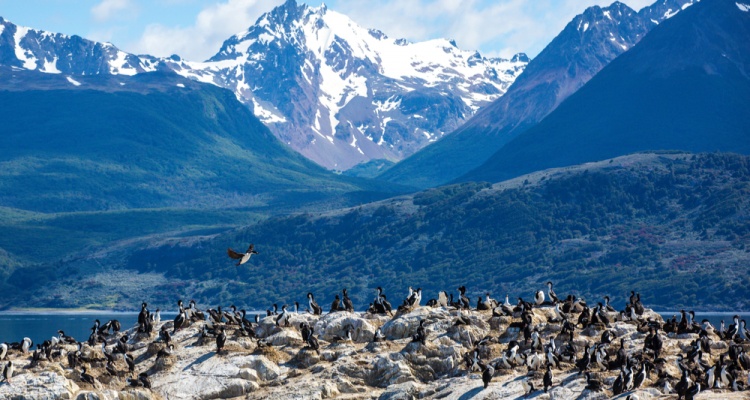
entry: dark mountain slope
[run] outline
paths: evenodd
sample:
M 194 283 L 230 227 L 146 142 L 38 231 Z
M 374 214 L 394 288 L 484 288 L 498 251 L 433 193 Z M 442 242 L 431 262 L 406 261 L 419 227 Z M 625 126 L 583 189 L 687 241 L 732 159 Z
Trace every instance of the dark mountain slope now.
M 33 281 L 48 273 L 34 273 L 41 264 L 86 255 L 91 251 L 162 240 L 166 237 L 187 237 L 215 234 L 271 216 L 305 209 L 325 210 L 364 203 L 392 196 L 399 187 L 330 173 L 280 143 L 256 117 L 227 90 L 191 81 L 168 72 L 143 73 L 132 77 L 103 75 L 74 77 L 5 68 L 0 71 L 0 208 L 0 284 L 18 268 L 25 267 Z
M 44 75 L 36 72 L 14 71 L 14 77 L 0 85 L 0 122 L 0 164 L 0 206 L 46 212 L 88 211 L 135 208 L 174 207 L 212 208 L 257 206 L 276 201 L 302 203 L 351 191 L 379 189 L 366 181 L 337 176 L 326 171 L 284 146 L 227 90 L 193 82 L 170 73 L 141 74 L 131 78 L 104 76 L 88 78 L 77 77 L 72 82 L 60 75 Z M 23 80 L 32 81 L 40 90 L 15 90 L 28 87 Z
M 555 281 L 558 294 L 578 289 L 591 303 L 609 293 L 619 305 L 630 290 L 638 290 L 649 303 L 667 309 L 688 306 L 698 309 L 748 309 L 750 265 L 750 158 L 736 155 L 639 154 L 589 165 L 540 172 L 493 186 L 472 183 L 449 186 L 341 211 L 276 218 L 202 241 L 174 240 L 155 246 L 57 264 L 40 270 L 65 277 L 64 281 L 33 292 L 29 305 L 87 305 L 107 295 L 112 307 L 136 307 L 142 296 L 155 304 L 172 305 L 175 298 L 195 298 L 204 304 L 215 305 L 230 301 L 255 309 L 304 300 L 306 292 L 313 291 L 321 304 L 327 304 L 343 287 L 350 290 L 358 310 L 365 308 L 373 296 L 375 287 L 383 286 L 393 304 L 400 304 L 405 286 L 423 287 L 427 299 L 465 284 L 473 298 L 490 291 L 494 296 L 529 297 L 548 280 Z M 225 253 L 227 247 L 254 242 L 261 252 L 247 267 L 237 268 Z M 47 274 L 36 281 L 24 279 L 28 270 L 19 270 L 8 279 L 11 285 L 45 282 Z M 123 280 L 117 285 L 105 283 L 110 276 Z M 138 285 L 138 293 L 122 290 Z M 86 281 L 75 278 L 85 273 Z
M 483 165 L 460 179 L 498 181 L 540 169 L 595 161 L 643 150 L 676 149 L 696 152 L 707 151 L 727 151 L 750 153 L 750 62 L 750 12 L 743 11 L 731 0 L 712 0 L 694 5 L 655 29 L 635 47 L 614 61 L 540 123 L 498 151 Z
M 484 108 L 456 131 L 396 165 L 381 175 L 383 179 L 424 188 L 449 182 L 479 166 L 495 152 L 515 137 L 544 118 L 569 96 L 581 87 L 611 61 L 640 41 L 656 24 L 677 13 L 686 5 L 692 4 L 692 0 L 661 0 L 637 13 L 624 4 L 617 2 L 605 8 L 594 6 L 574 18 L 564 29 L 537 57 L 533 59 L 504 96 Z

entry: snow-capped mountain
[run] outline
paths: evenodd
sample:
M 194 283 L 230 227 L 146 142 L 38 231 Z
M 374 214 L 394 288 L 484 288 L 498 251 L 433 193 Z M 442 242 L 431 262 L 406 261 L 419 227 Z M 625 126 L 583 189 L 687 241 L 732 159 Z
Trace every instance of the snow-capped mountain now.
M 91 41 L 75 35 L 71 36 L 43 31 L 15 25 L 0 16 L 0 65 L 22 69 L 33 70 L 49 73 L 58 73 L 78 75 L 113 74 L 131 75 L 155 70 L 156 66 L 152 59 L 142 59 L 137 56 L 121 51 L 111 44 Z
M 342 170 L 373 159 L 400 160 L 455 129 L 484 106 L 502 96 L 529 61 L 525 54 L 518 54 L 510 60 L 483 57 L 477 52 L 460 50 L 454 42 L 442 39 L 416 43 L 390 38 L 380 31 L 362 28 L 346 16 L 321 6 L 317 8 L 289 1 L 263 15 L 249 29 L 226 40 L 217 54 L 205 62 L 191 62 L 176 56 L 165 58 L 127 54 L 108 43 L 93 42 L 80 37 L 49 33 L 17 26 L 0 18 L 0 65 L 69 75 L 121 74 L 132 75 L 166 67 L 185 77 L 231 89 L 282 141 L 309 158 L 328 168 Z
M 459 49 L 454 42 L 442 39 L 416 43 L 390 38 L 380 31 L 362 28 L 346 16 L 328 9 L 325 5 L 316 8 L 290 1 L 265 14 L 249 29 L 228 39 L 217 54 L 205 62 L 192 62 L 167 58 L 166 63 L 179 74 L 232 89 L 242 101 L 252 105 L 256 115 L 269 125 L 283 141 L 316 162 L 333 169 L 346 169 L 360 162 L 381 158 L 400 160 L 456 128 L 483 106 L 501 96 L 529 62 L 521 53 L 511 60 L 483 58 L 479 53 Z
M 572 19 L 541 53 L 531 61 L 505 95 L 481 110 L 455 132 L 396 165 L 382 174 L 381 178 L 418 187 L 427 187 L 447 183 L 476 168 L 512 139 L 540 121 L 561 104 L 613 60 L 633 47 L 656 26 L 691 5 L 694 0 L 660 0 L 638 12 L 617 1 L 606 7 L 592 6 Z

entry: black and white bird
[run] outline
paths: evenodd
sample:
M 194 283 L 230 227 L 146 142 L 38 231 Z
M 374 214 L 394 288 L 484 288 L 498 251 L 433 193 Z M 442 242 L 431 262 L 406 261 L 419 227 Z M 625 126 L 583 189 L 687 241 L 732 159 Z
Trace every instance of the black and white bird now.
M 227 253 L 229 257 L 233 259 L 238 260 L 236 267 L 242 265 L 249 261 L 252 255 L 259 254 L 254 248 L 254 244 L 251 243 L 245 253 L 239 253 L 235 251 L 228 247 Z
M 86 374 L 87 368 L 83 365 L 82 370 L 82 371 L 80 375 L 80 379 L 84 382 L 88 383 L 92 385 L 95 385 L 95 380 L 93 376 L 87 373 Z
M 221 352 L 223 349 L 225 345 L 227 338 L 226 334 L 223 328 L 221 328 L 219 334 L 216 339 L 217 350 L 217 354 L 221 354 Z
M 162 349 L 157 352 L 157 359 L 167 357 L 173 354 L 174 348 L 174 344 L 169 343 L 166 347 Z
M 422 288 L 417 288 L 417 290 L 414 290 L 409 296 L 406 300 L 409 304 L 410 307 L 419 307 L 419 304 L 422 300 Z
M 343 336 L 339 335 L 334 335 L 331 340 L 333 342 L 351 342 L 353 341 L 352 336 L 352 331 L 350 326 L 346 326 L 344 334 Z
M 610 304 L 610 297 L 608 296 L 604 296 L 605 303 L 604 304 L 605 311 L 610 312 L 616 312 L 616 310 Z
M 351 300 L 348 295 L 347 289 L 343 289 L 343 297 L 342 301 L 344 310 L 348 312 L 354 312 L 353 302 Z
M 412 337 L 413 342 L 418 342 L 424 345 L 426 342 L 427 336 L 426 331 L 424 327 L 424 320 L 423 318 L 420 322 L 419 327 L 417 328 L 416 335 L 415 333 Z
M 290 315 L 288 311 L 287 310 L 287 306 L 285 303 L 282 307 L 282 310 L 280 314 L 276 317 L 275 322 L 276 326 L 279 326 L 280 322 L 284 322 L 285 326 L 289 326 L 289 321 Z
M 544 303 L 545 297 L 544 293 L 542 290 L 538 290 L 535 295 L 535 302 L 537 306 L 541 305 Z
M 633 384 L 632 388 L 633 390 L 637 389 L 642 385 L 645 380 L 647 376 L 646 365 L 646 363 L 642 363 L 641 366 L 640 370 L 639 370 L 634 374 L 633 379 Z
M 467 290 L 465 286 L 461 286 L 458 288 L 459 294 L 459 301 L 460 307 L 466 309 L 470 309 L 470 301 L 468 297 L 466 296 L 466 292 Z
M 144 388 L 150 389 L 152 387 L 151 384 L 150 380 L 148 377 L 147 373 L 143 372 L 144 373 L 139 374 L 138 379 Z
M 4 366 L 3 371 L 3 379 L 9 384 L 11 384 L 11 379 L 13 375 L 14 371 L 14 367 L 12 361 L 8 361 L 8 363 Z
M 534 387 L 533 382 L 531 382 L 527 379 L 525 379 L 521 381 L 521 382 L 524 392 L 524 397 L 526 397 L 530 395 L 537 390 Z
M 172 335 L 173 335 L 179 330 L 183 328 L 186 324 L 187 319 L 185 311 L 183 304 L 181 300 L 179 300 L 178 303 L 179 310 L 177 315 L 174 320 Z
M 544 375 L 543 380 L 544 388 L 544 392 L 547 393 L 548 389 L 552 387 L 553 379 L 552 369 L 551 371 L 552 366 L 551 364 L 547 364 L 547 369 Z
M 560 301 L 553 289 L 553 285 L 551 281 L 547 281 L 548 290 L 548 294 L 550 301 L 554 304 L 556 304 L 560 302 Z
M 315 315 L 321 315 L 322 313 L 322 309 L 316 302 L 312 293 L 308 293 L 307 296 L 309 303 L 310 312 L 314 314 Z
M 488 363 L 483 369 L 482 374 L 482 379 L 485 390 L 487 388 L 490 382 L 493 377 L 495 372 L 495 368 L 492 363 Z
M 622 393 L 626 390 L 625 381 L 626 377 L 625 376 L 624 368 L 620 370 L 620 373 L 613 383 L 613 386 L 612 391 L 614 396 L 616 396 Z
M 378 327 L 373 337 L 373 342 L 380 342 L 385 341 L 385 337 L 382 333 L 382 331 L 380 327 Z
M 21 344 L 21 349 L 23 353 L 28 353 L 30 349 L 33 345 L 33 341 L 29 338 L 28 337 L 24 337 Z
M 340 306 L 341 301 L 338 294 L 334 296 L 336 297 L 335 298 L 332 303 L 329 313 L 331 313 L 339 311 L 343 311 L 343 307 Z

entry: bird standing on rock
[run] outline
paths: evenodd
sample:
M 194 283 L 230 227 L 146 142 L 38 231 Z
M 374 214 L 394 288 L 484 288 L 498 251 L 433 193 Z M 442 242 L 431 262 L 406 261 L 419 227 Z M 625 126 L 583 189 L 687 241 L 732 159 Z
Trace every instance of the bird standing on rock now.
M 530 395 L 537 390 L 534 387 L 533 382 L 531 382 L 527 379 L 525 379 L 521 381 L 522 386 L 524 390 L 524 397 L 526 397 Z
M 93 376 L 87 373 L 86 374 L 87 368 L 85 367 L 86 366 L 82 367 L 82 371 L 80 377 L 82 381 L 88 383 L 92 385 L 95 385 L 95 380 Z
M 414 334 L 412 338 L 414 342 L 418 342 L 425 346 L 426 343 L 426 339 L 427 335 L 426 331 L 424 327 L 424 320 L 420 320 L 420 323 L 415 335 Z
M 491 362 L 488 365 L 483 368 L 482 377 L 483 382 L 485 390 L 487 388 L 495 372 L 495 369 Z
M 332 303 L 331 308 L 329 313 L 331 313 L 343 310 L 341 306 L 340 308 L 340 299 L 338 293 L 335 297 L 334 301 Z
M 354 309 L 353 304 L 351 300 L 348 296 L 348 294 L 347 289 L 343 289 L 343 298 L 342 303 L 343 301 L 344 310 L 348 312 L 354 312 Z
M 217 354 L 220 354 L 224 347 L 227 339 L 227 338 L 226 334 L 222 326 L 220 330 L 219 334 L 216 339 L 217 350 Z
M 321 315 L 322 313 L 322 309 L 316 302 L 312 293 L 310 291 L 307 295 L 309 302 L 310 312 L 314 315 Z
M 3 379 L 9 384 L 11 384 L 11 379 L 13 375 L 14 371 L 14 367 L 12 361 L 8 361 L 8 362 L 3 369 Z
M 537 306 L 539 306 L 543 304 L 545 299 L 545 296 L 543 291 L 542 290 L 538 290 L 535 295 L 535 302 Z
M 286 326 L 289 326 L 289 320 L 290 316 L 288 311 L 287 310 L 287 306 L 285 303 L 282 307 L 282 312 L 275 318 L 275 322 L 276 326 L 279 326 L 280 322 L 284 322 Z
M 552 368 L 552 364 L 547 364 L 547 369 L 544 375 L 543 380 L 544 388 L 544 392 L 547 393 L 548 389 L 552 387 L 553 380 L 553 376 L 551 368 Z

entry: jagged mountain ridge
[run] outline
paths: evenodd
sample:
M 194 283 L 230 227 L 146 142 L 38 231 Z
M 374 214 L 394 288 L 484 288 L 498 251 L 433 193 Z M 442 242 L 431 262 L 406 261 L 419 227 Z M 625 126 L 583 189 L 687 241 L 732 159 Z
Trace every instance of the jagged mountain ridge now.
M 61 33 L 53 33 L 16 25 L 0 16 L 0 65 L 17 69 L 37 70 L 41 72 L 77 75 L 95 75 L 99 74 L 130 75 L 154 71 L 157 67 L 152 59 L 138 57 L 120 50 L 110 43 L 104 43 L 88 40 L 76 35 L 69 36 Z
M 388 38 L 383 32 L 361 28 L 347 17 L 323 6 L 316 8 L 290 1 L 263 15 L 247 31 L 229 38 L 215 56 L 204 62 L 189 62 L 177 56 L 161 58 L 128 54 L 107 43 L 97 43 L 79 37 L 49 33 L 16 26 L 0 19 L 0 64 L 52 73 L 79 74 L 133 74 L 168 68 L 184 76 L 230 89 L 285 143 L 317 163 L 333 169 L 347 169 L 361 162 L 382 158 L 398 161 L 456 128 L 480 108 L 502 95 L 529 62 L 523 53 L 510 60 L 483 57 L 477 52 L 459 50 L 454 42 L 443 39 L 417 43 Z
M 542 121 L 507 144 L 479 167 L 459 179 L 463 181 L 500 181 L 532 171 L 600 160 L 645 150 L 679 150 L 695 152 L 728 151 L 750 155 L 750 122 L 746 116 L 750 105 L 750 45 L 746 38 L 750 36 L 750 11 L 734 0 L 713 0 L 699 3 L 655 29 L 634 48 L 611 63 Z
M 634 46 L 657 24 L 673 16 L 693 3 L 693 0 L 661 0 L 637 12 L 617 1 L 608 7 L 592 6 L 569 22 L 560 34 L 535 58 L 502 97 L 485 107 L 456 131 L 396 165 L 381 175 L 383 179 L 425 188 L 449 182 L 479 166 L 495 152 L 515 137 L 540 121 L 551 112 L 569 96 L 574 93 L 611 61 Z

